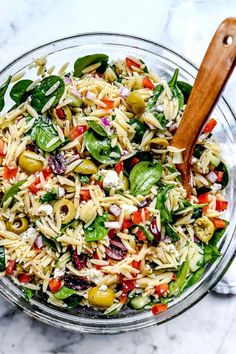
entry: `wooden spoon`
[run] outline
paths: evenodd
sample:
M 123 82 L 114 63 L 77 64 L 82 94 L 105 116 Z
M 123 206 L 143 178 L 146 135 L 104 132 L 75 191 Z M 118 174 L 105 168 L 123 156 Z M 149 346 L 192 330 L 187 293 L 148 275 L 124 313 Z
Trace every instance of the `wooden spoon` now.
M 203 59 L 199 70 L 180 124 L 173 138 L 171 145 L 178 148 L 186 148 L 183 152 L 183 163 L 177 165 L 178 170 L 181 172 L 183 185 L 187 192 L 187 196 L 190 197 L 191 193 L 190 176 L 190 172 L 192 155 L 195 144 L 199 136 L 204 124 L 209 116 L 225 86 L 236 64 L 236 18 L 226 18 L 220 25 L 215 33 Z

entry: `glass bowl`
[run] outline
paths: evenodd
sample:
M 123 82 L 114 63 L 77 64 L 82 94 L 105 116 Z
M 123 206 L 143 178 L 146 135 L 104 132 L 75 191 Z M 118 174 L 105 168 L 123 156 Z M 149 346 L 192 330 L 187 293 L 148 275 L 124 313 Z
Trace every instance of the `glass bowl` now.
M 26 313 L 35 318 L 49 324 L 66 329 L 89 333 L 115 333 L 135 330 L 153 325 L 159 325 L 175 317 L 185 311 L 196 303 L 208 293 L 211 288 L 215 285 L 226 271 L 234 257 L 236 246 L 236 240 L 234 236 L 236 220 L 236 212 L 235 203 L 231 202 L 226 217 L 230 222 L 227 232 L 220 245 L 222 256 L 213 265 L 209 266 L 201 280 L 169 304 L 168 310 L 155 316 L 149 310 L 144 312 L 135 312 L 131 310 L 122 311 L 114 317 L 106 317 L 97 311 L 82 308 L 76 311 L 60 309 L 36 300 L 25 301 L 19 288 L 6 277 L 0 279 L 0 293 L 8 300 L 19 307 Z M 59 69 L 64 63 L 70 61 L 69 70 L 73 68 L 74 61 L 79 57 L 94 53 L 106 53 L 111 59 L 124 58 L 128 55 L 133 55 L 143 60 L 146 64 L 160 75 L 170 77 L 176 67 L 180 67 L 180 78 L 192 84 L 197 73 L 197 68 L 185 58 L 162 45 L 144 39 L 126 35 L 101 33 L 91 33 L 73 36 L 55 41 L 32 50 L 17 59 L 0 72 L 0 85 L 4 83 L 8 76 L 27 70 L 26 77 L 35 79 L 37 73 L 33 70 L 28 71 L 27 67 L 33 60 L 46 54 L 48 55 L 48 67 L 55 65 Z M 236 197 L 235 182 L 234 176 L 236 172 L 235 147 L 236 127 L 234 113 L 225 99 L 221 97 L 213 113 L 219 122 L 213 136 L 221 143 L 223 156 L 229 168 L 230 180 L 227 190 L 227 197 L 229 201 L 234 201 Z

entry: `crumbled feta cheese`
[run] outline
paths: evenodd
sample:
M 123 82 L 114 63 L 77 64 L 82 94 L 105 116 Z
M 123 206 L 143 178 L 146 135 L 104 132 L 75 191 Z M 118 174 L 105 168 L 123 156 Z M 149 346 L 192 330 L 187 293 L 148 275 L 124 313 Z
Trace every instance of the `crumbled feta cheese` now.
M 89 275 L 90 281 L 92 281 L 96 284 L 97 284 L 102 280 L 103 276 L 102 272 L 96 269 L 93 268 L 89 270 Z
M 62 197 L 65 196 L 65 189 L 63 187 L 59 186 L 58 189 L 58 197 Z
M 34 239 L 38 236 L 38 232 L 32 227 L 29 227 L 22 235 L 22 240 L 26 241 L 30 241 L 29 240 L 34 238 Z
M 104 291 L 105 291 L 109 288 L 106 287 L 108 286 L 104 284 L 100 286 L 99 289 L 99 290 Z
M 64 271 L 59 268 L 55 268 L 54 273 L 54 277 L 60 277 L 64 275 Z
M 107 171 L 103 181 L 103 186 L 106 188 L 117 188 L 119 186 L 120 182 L 118 174 L 114 171 L 109 171 L 111 170 Z
M 44 205 L 40 205 L 36 212 L 36 215 L 44 214 L 48 215 L 52 215 L 53 211 L 53 207 L 49 204 L 42 204 Z

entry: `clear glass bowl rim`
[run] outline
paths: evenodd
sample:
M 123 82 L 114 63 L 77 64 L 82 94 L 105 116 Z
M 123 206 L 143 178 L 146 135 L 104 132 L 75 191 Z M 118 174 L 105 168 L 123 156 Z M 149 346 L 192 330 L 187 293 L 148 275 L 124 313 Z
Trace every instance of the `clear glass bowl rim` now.
M 159 325 L 179 315 L 190 308 L 204 297 L 215 285 L 225 273 L 235 257 L 236 241 L 232 238 L 236 228 L 234 224 L 229 231 L 232 237 L 222 258 L 213 265 L 210 272 L 202 278 L 200 282 L 182 294 L 183 295 L 174 301 L 172 306 L 166 311 L 154 316 L 149 311 L 136 313 L 132 316 L 120 318 L 112 318 L 96 319 L 73 316 L 50 308 L 33 300 L 27 303 L 22 296 L 21 291 L 5 278 L 0 278 L 0 294 L 6 299 L 18 307 L 30 316 L 43 322 L 58 327 L 79 332 L 101 334 L 118 333 L 135 330 L 148 327 L 154 325 Z M 142 44 L 141 49 L 146 50 L 145 46 L 160 48 L 172 55 L 184 61 L 193 70 L 196 76 L 198 67 L 182 55 L 159 43 L 140 37 L 126 34 L 102 32 L 91 32 L 87 33 L 83 33 L 55 40 L 32 49 L 23 54 L 17 58 L 0 71 L 0 78 L 4 77 L 8 70 L 23 59 L 34 53 L 48 48 L 52 48 L 56 44 L 66 42 L 75 39 L 97 38 L 98 39 L 109 38 L 109 44 L 112 39 L 133 40 Z M 222 96 L 219 101 L 223 107 L 223 111 L 227 111 L 231 118 L 235 124 L 235 114 L 226 99 Z M 108 42 L 101 42 L 102 45 Z M 70 48 L 67 46 L 63 49 Z M 49 53 L 53 53 L 52 49 Z

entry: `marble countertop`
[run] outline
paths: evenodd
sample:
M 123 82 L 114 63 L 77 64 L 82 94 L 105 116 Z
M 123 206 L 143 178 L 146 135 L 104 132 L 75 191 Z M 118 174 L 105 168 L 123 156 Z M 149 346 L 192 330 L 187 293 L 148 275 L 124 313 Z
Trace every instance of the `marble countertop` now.
M 211 37 L 218 24 L 226 17 L 231 16 L 235 13 L 235 0 L 164 0 L 120 0 L 116 2 L 107 1 L 56 0 L 0 0 L 1 9 L 0 16 L 0 70 L 12 60 L 32 48 L 49 41 L 77 33 L 97 31 L 124 32 L 148 38 L 160 42 L 181 53 L 199 65 Z M 4 300 L 0 298 L 0 354 L 37 354 L 42 353 L 47 354 L 78 353 L 89 354 L 95 352 L 99 354 L 117 353 L 140 354 L 181 354 L 195 353 L 212 354 L 235 354 L 236 324 L 236 296 L 224 296 L 211 293 L 195 306 L 184 314 L 168 323 L 158 327 L 154 327 L 137 332 L 118 335 L 98 336 L 72 333 L 50 327 L 33 320 L 11 305 Z M 224 93 L 236 111 L 235 96 L 235 86 L 236 80 L 234 75 Z

